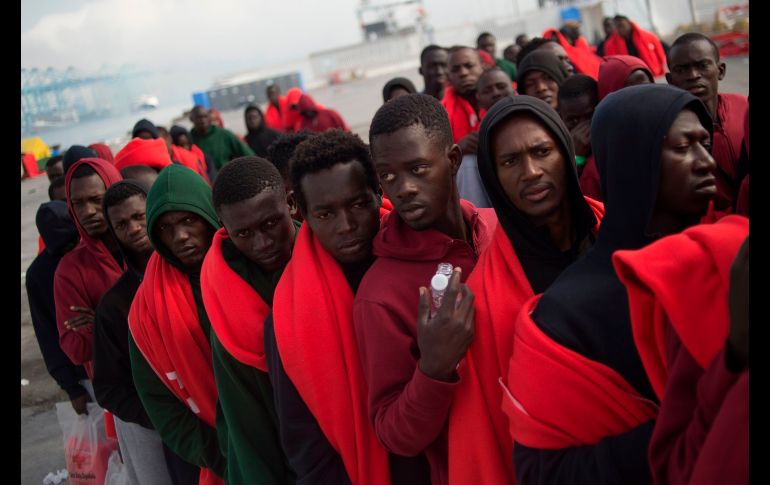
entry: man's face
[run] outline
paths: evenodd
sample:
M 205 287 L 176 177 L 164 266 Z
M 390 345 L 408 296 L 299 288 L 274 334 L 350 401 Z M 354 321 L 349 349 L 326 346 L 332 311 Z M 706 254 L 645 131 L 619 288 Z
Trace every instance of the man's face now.
M 521 93 L 527 95 L 535 97 L 544 101 L 556 110 L 558 107 L 558 99 L 557 99 L 559 88 L 558 84 L 547 74 L 541 71 L 533 70 L 526 74 L 519 89 Z
M 154 229 L 162 244 L 171 251 L 174 256 L 186 267 L 193 268 L 200 266 L 211 244 L 214 232 L 214 228 L 200 216 L 194 213 L 186 211 L 170 211 L 162 214 L 155 223 Z
M 372 256 L 372 242 L 379 229 L 380 222 L 379 211 L 381 200 L 368 184 L 364 168 L 359 161 L 353 160 L 346 163 L 337 164 L 328 169 L 304 175 L 300 181 L 306 204 L 302 212 L 306 222 L 323 247 L 340 263 L 351 264 L 364 261 Z
M 615 28 L 619 35 L 625 38 L 629 38 L 632 32 L 632 26 L 629 21 L 622 19 L 614 22 Z
M 99 238 L 108 232 L 108 227 L 103 214 L 102 207 L 103 197 L 106 191 L 105 185 L 101 178 L 98 174 L 93 174 L 89 176 L 78 178 L 73 178 L 70 183 L 70 194 L 73 210 L 79 223 L 90 237 Z
M 287 201 L 285 190 L 267 189 L 253 197 L 236 203 L 222 205 L 219 209 L 219 217 L 231 240 L 242 254 L 265 272 L 273 272 L 285 267 L 291 256 L 295 230 L 290 214 L 294 202 Z
M 612 19 L 605 19 L 603 22 L 603 29 L 606 37 L 608 37 L 614 33 L 615 31 L 615 25 Z
M 569 57 L 563 47 L 559 43 L 555 42 L 547 42 L 538 48 L 540 49 L 552 52 L 557 56 L 567 70 L 570 76 L 575 73 L 575 69 Z
M 46 172 L 49 182 L 59 177 L 64 175 L 63 164 L 64 162 L 60 161 L 53 164 L 47 168 Z
M 567 128 L 571 130 L 580 123 L 586 121 L 590 124 L 597 102 L 591 95 L 587 94 L 575 98 L 563 99 L 559 101 L 558 111 Z
M 496 37 L 489 35 L 491 36 L 484 36 L 478 43 L 477 47 L 485 51 L 495 60 L 496 54 Z
M 505 59 L 511 62 L 516 63 L 517 61 L 517 57 L 520 51 L 521 51 L 521 47 L 517 44 L 513 44 L 505 49 L 503 55 Z
M 245 120 L 248 131 L 256 131 L 261 127 L 262 123 L 262 117 L 259 112 L 255 109 L 250 109 L 246 114 Z
M 66 202 L 66 192 L 65 187 L 66 186 L 62 185 L 61 186 L 53 190 L 51 196 L 52 194 L 51 200 L 60 200 Z
M 674 121 L 665 138 L 661 154 L 660 183 L 656 203 L 656 210 L 682 217 L 705 215 L 709 202 L 717 192 L 714 174 L 717 165 L 709 152 L 711 144 L 709 133 L 702 125 L 696 114 L 689 110 L 683 110 Z
M 476 94 L 480 107 L 487 109 L 491 108 L 498 100 L 511 95 L 514 93 L 510 78 L 504 72 L 495 70 L 482 76 L 479 80 Z
M 423 62 L 419 70 L 424 79 L 425 86 L 441 85 L 446 84 L 448 77 L 448 54 L 446 50 L 440 49 L 430 51 L 426 54 Z
M 636 69 L 628 76 L 624 84 L 624 87 L 643 84 L 649 84 L 653 83 L 648 74 L 644 70 L 640 69 Z
M 516 38 L 516 44 L 520 46 L 520 49 L 524 47 L 529 43 L 530 39 L 525 35 L 521 35 Z
M 418 124 L 404 128 L 388 134 L 377 135 L 372 146 L 375 167 L 384 191 L 403 220 L 412 228 L 419 231 L 442 225 L 446 219 L 449 206 L 455 189 L 454 177 L 459 167 L 462 156 L 460 149 L 455 144 L 450 148 L 441 146 L 435 135 L 428 137 L 423 126 Z
M 186 134 L 183 134 L 178 137 L 179 146 L 181 146 L 187 149 L 189 149 L 191 145 L 189 138 Z
M 460 94 L 469 95 L 474 93 L 478 79 L 483 71 L 479 56 L 473 49 L 463 49 L 450 55 L 449 60 L 449 80 L 454 89 Z
M 152 249 L 147 233 L 146 224 L 146 197 L 138 194 L 126 199 L 122 202 L 114 206 L 106 208 L 109 219 L 119 243 L 131 253 L 141 255 L 150 253 Z
M 666 74 L 667 81 L 672 85 L 688 91 L 705 102 L 716 98 L 718 94 L 718 82 L 724 78 L 726 70 L 725 62 L 717 62 L 715 52 L 708 41 L 698 40 L 672 48 L 669 53 L 669 64 L 670 72 Z
M 504 191 L 512 204 L 536 225 L 542 225 L 548 217 L 556 212 L 566 203 L 567 187 L 566 171 L 567 163 L 554 136 L 541 122 L 530 116 L 521 115 L 512 117 L 497 127 L 492 134 L 492 148 L 497 176 Z
M 196 109 L 191 112 L 190 119 L 193 124 L 196 131 L 200 133 L 206 133 L 211 125 L 211 120 L 208 114 L 205 109 Z
M 277 86 L 271 86 L 267 88 L 267 96 L 271 104 L 278 106 L 280 101 L 280 92 Z

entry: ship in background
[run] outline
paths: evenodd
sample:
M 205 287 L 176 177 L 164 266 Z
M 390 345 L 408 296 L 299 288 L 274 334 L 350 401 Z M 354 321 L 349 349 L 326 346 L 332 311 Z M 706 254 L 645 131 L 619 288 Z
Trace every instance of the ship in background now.
M 137 98 L 132 101 L 131 108 L 132 112 L 144 111 L 153 110 L 157 109 L 159 105 L 159 97 L 152 95 L 142 94 Z
M 362 31 L 364 41 L 373 41 L 385 37 L 397 35 L 407 35 L 430 30 L 427 21 L 427 14 L 422 0 L 362 0 L 356 12 Z

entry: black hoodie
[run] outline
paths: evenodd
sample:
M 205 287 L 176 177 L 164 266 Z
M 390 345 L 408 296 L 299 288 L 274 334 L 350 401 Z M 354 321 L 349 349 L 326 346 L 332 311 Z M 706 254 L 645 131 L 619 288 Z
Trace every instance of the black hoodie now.
M 45 244 L 45 250 L 36 257 L 27 270 L 26 275 L 26 288 L 34 331 L 48 372 L 71 400 L 86 394 L 86 390 L 78 382 L 87 378 L 84 367 L 73 364 L 60 347 L 55 313 L 54 290 L 54 274 L 62 257 L 77 244 L 79 237 L 78 231 L 69 214 L 66 202 L 57 200 L 44 203 L 40 207 L 36 215 L 37 228 Z
M 633 340 L 626 291 L 613 270 L 611 256 L 616 250 L 641 248 L 661 236 L 647 231 L 657 197 L 660 175 L 660 160 L 664 138 L 677 116 L 685 107 L 694 111 L 705 128 L 712 130 L 711 118 L 702 102 L 688 92 L 666 85 L 651 84 L 626 88 L 609 95 L 598 106 L 592 122 L 592 146 L 600 176 L 605 206 L 605 214 L 595 244 L 584 257 L 565 271 L 542 296 L 531 317 L 543 332 L 559 344 L 615 370 L 645 398 L 656 401 Z M 646 451 L 655 422 L 651 421 L 618 436 L 605 438 L 595 445 L 561 450 L 537 450 L 514 444 L 514 466 L 519 483 L 602 483 L 645 484 L 652 482 Z
M 128 313 L 135 294 L 138 289 L 142 279 L 144 268 L 135 267 L 126 253 L 126 249 L 118 242 L 119 248 L 124 259 L 127 263 L 128 269 L 103 296 L 96 309 L 96 319 L 94 327 L 94 337 L 93 354 L 94 370 L 93 383 L 95 395 L 98 403 L 123 421 L 138 424 L 149 429 L 154 429 L 138 396 L 133 380 L 128 347 Z M 140 190 L 146 196 L 147 190 L 139 181 L 125 180 L 115 184 L 110 188 L 127 185 Z M 104 211 L 110 230 L 115 234 L 105 206 Z
M 576 260 L 593 240 L 592 230 L 596 224 L 596 219 L 591 208 L 585 200 L 580 189 L 578 175 L 574 161 L 574 151 L 570 134 L 557 112 L 542 100 L 526 95 L 506 97 L 495 103 L 485 116 L 479 130 L 478 165 L 482 181 L 501 225 L 508 236 L 535 294 L 544 292 L 561 272 Z M 535 117 L 544 124 L 555 138 L 567 163 L 566 178 L 568 185 L 567 197 L 572 207 L 576 239 L 571 249 L 565 252 L 560 251 L 553 242 L 547 226 L 537 227 L 513 205 L 499 181 L 492 152 L 492 135 L 495 128 L 513 115 L 525 113 Z
M 248 145 L 255 153 L 259 157 L 265 157 L 267 154 L 267 149 L 280 135 L 280 133 L 266 126 L 264 115 L 261 109 L 255 105 L 250 105 L 245 109 L 244 114 L 245 119 L 248 115 L 249 111 L 255 110 L 259 113 L 262 120 L 258 129 L 256 130 L 249 130 L 244 139 Z M 248 130 L 248 123 L 246 123 L 247 128 Z

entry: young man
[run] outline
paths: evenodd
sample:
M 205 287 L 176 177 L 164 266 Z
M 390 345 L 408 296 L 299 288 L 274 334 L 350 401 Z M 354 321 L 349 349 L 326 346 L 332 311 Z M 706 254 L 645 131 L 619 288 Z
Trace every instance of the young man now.
M 506 47 L 503 52 L 503 57 L 507 60 L 515 65 L 516 64 L 518 55 L 522 48 L 517 44 L 511 44 Z M 515 80 L 515 76 L 511 78 Z
M 48 373 L 68 396 L 75 411 L 79 414 L 86 414 L 86 403 L 90 400 L 87 391 L 79 382 L 88 378 L 82 366 L 73 364 L 60 347 L 56 318 L 54 296 L 54 278 L 55 272 L 63 256 L 77 245 L 79 238 L 78 231 L 68 213 L 66 201 L 52 199 L 52 201 L 42 204 L 36 213 L 36 225 L 46 247 L 33 261 L 26 272 L 25 283 L 33 327 Z
M 591 148 L 591 124 L 595 108 L 598 103 L 598 93 L 597 82 L 589 76 L 582 74 L 578 74 L 567 79 L 560 88 L 558 95 L 559 114 L 571 134 L 580 181 L 580 186 L 583 194 L 598 201 L 602 200 L 600 180 Z
M 382 106 L 375 115 L 370 128 L 370 145 L 375 166 L 384 190 L 394 207 L 374 241 L 374 253 L 378 258 L 364 277 L 355 299 L 354 320 L 361 358 L 368 386 L 370 418 L 383 445 L 394 454 L 412 457 L 424 452 L 430 464 L 432 484 L 447 484 L 447 418 L 457 384 L 456 367 L 473 339 L 473 297 L 459 280 L 468 276 L 479 256 L 490 242 L 496 219 L 489 208 L 477 210 L 470 202 L 460 200 L 454 178 L 462 158 L 461 148 L 452 143 L 452 132 L 446 112 L 434 98 L 410 94 Z M 435 317 L 429 320 L 427 287 L 440 262 L 456 267 L 443 305 Z M 453 303 L 459 295 L 461 301 L 457 309 Z
M 500 221 L 491 246 L 480 258 L 467 283 L 475 296 L 476 330 L 473 342 L 459 370 L 460 380 L 449 418 L 449 475 L 451 483 L 513 483 L 512 443 L 507 432 L 507 419 L 500 406 L 504 396 L 498 380 L 507 373 L 506 365 L 511 357 L 515 318 L 523 304 L 531 297 L 546 290 L 568 266 L 580 258 L 594 242 L 596 229 L 603 214 L 602 204 L 583 197 L 579 187 L 569 131 L 556 112 L 542 101 L 528 96 L 502 98 L 487 114 L 480 130 L 479 165 L 482 179 Z
M 244 138 L 245 141 L 258 157 L 264 157 L 267 153 L 267 149 L 281 134 L 266 124 L 266 119 L 259 107 L 255 105 L 249 105 L 244 112 L 244 116 L 247 132 Z
M 542 50 L 548 52 L 550 52 L 557 57 L 564 67 L 568 76 L 575 74 L 575 67 L 566 51 L 557 40 L 550 38 L 535 37 L 520 51 L 518 58 L 519 65 L 528 55 L 537 50 Z
M 462 46 L 455 46 L 449 50 L 449 79 L 450 85 L 446 88 L 444 97 L 441 102 L 448 114 L 453 136 L 453 141 L 459 145 L 463 154 L 476 153 L 478 136 L 477 132 L 482 114 L 479 110 L 478 101 L 476 97 L 476 86 L 483 69 L 478 52 L 470 47 Z
M 496 57 L 496 39 L 490 32 L 484 32 L 477 37 L 477 49 L 487 52 L 494 61 L 496 66 L 501 69 L 512 79 L 516 79 L 516 64 L 504 58 L 500 58 Z
M 80 244 L 63 257 L 56 271 L 54 283 L 54 292 L 56 304 L 56 315 L 62 349 L 75 364 L 82 364 L 90 378 L 92 374 L 92 354 L 94 311 L 102 296 L 124 272 L 124 265 L 115 240 L 109 229 L 103 213 L 102 201 L 107 188 L 122 179 L 117 169 L 107 162 L 100 159 L 86 158 L 73 164 L 65 178 L 68 208 L 81 236 Z
M 290 161 L 298 145 L 314 135 L 306 131 L 294 133 L 283 133 L 268 149 L 267 158 L 278 170 L 286 187 L 288 191 L 291 187 L 290 171 L 289 169 Z
M 565 52 L 569 58 L 570 63 L 574 68 L 574 72 L 588 75 L 594 79 L 598 78 L 599 67 L 601 58 L 594 54 L 585 38 L 580 34 L 578 25 L 574 24 L 567 24 L 561 30 L 551 29 L 546 30 L 543 34 L 543 38 L 555 40 L 558 44 Z M 547 44 L 542 48 L 554 48 Z
M 595 245 L 578 261 L 571 266 L 543 294 L 528 301 L 517 316 L 513 352 L 506 381 L 509 397 L 503 400 L 514 442 L 514 466 L 517 482 L 597 482 L 644 484 L 652 482 L 648 458 L 649 443 L 659 403 L 635 346 L 626 292 L 613 268 L 611 259 L 616 250 L 640 248 L 665 235 L 676 233 L 699 221 L 716 191 L 713 173 L 716 165 L 709 153 L 711 118 L 702 103 L 690 93 L 658 84 L 627 87 L 604 100 L 596 111 L 592 128 L 593 148 L 602 177 L 606 211 Z
M 644 62 L 637 57 L 625 55 L 614 55 L 603 58 L 599 68 L 598 87 L 598 93 L 600 101 L 609 94 L 625 87 L 640 84 L 650 84 L 655 82 L 652 73 Z
M 153 251 L 147 236 L 145 217 L 146 189 L 132 180 L 124 180 L 111 186 L 104 195 L 104 209 L 106 220 L 126 261 L 127 269 L 111 289 L 105 293 L 96 309 L 96 316 L 94 328 L 94 367 L 93 388 L 98 403 L 113 414 L 123 462 L 126 467 L 131 483 L 154 483 L 171 485 L 170 470 L 164 458 L 164 449 L 160 436 L 154 429 L 137 394 L 132 375 L 128 344 L 128 317 L 129 309 L 142 278 L 148 260 Z
M 161 172 L 147 195 L 146 216 L 149 239 L 156 252 L 151 256 L 144 273 L 144 277 L 131 305 L 128 318 L 130 333 L 128 344 L 133 378 L 137 391 L 151 422 L 167 446 L 186 461 L 200 467 L 200 484 L 221 484 L 227 466 L 216 433 L 217 393 L 214 379 L 209 341 L 210 323 L 202 301 L 200 287 L 200 267 L 219 224 L 211 200 L 211 189 L 201 177 L 186 167 L 171 164 Z
M 51 156 L 46 162 L 46 174 L 49 180 L 49 182 L 53 182 L 56 178 L 64 176 L 63 161 L 63 156 Z
M 173 125 L 169 131 L 174 147 L 178 147 L 193 153 L 205 168 L 208 179 L 210 181 L 214 180 L 216 176 L 216 168 L 214 160 L 203 152 L 199 147 L 191 142 L 189 132 L 181 126 Z
M 282 114 L 286 107 L 286 99 L 280 93 L 280 89 L 277 85 L 271 84 L 266 89 L 266 95 L 268 99 L 268 103 L 264 117 L 264 122 L 267 127 L 273 130 L 280 132 L 284 131 L 284 128 L 282 120 Z
M 254 156 L 253 151 L 240 140 L 235 134 L 228 130 L 212 124 L 211 118 L 209 114 L 203 106 L 196 105 L 192 110 L 190 114 L 190 120 L 194 126 L 190 133 L 190 141 L 196 145 L 213 159 L 217 170 L 234 158 L 249 155 Z
M 424 483 L 427 469 L 422 456 L 415 459 L 390 457 L 379 442 L 368 418 L 366 388 L 353 325 L 353 299 L 362 277 L 373 261 L 372 241 L 380 226 L 380 203 L 379 186 L 367 147 L 358 136 L 333 130 L 314 137 L 299 145 L 292 160 L 291 173 L 293 192 L 306 221 L 298 234 L 293 255 L 276 289 L 272 314 L 265 322 L 265 347 L 280 425 L 281 440 L 300 484 L 328 483 L 357 484 Z
M 66 203 L 65 177 L 61 176 L 53 180 L 49 186 L 48 191 L 49 201 L 57 200 L 62 201 Z
M 742 179 L 738 165 L 744 138 L 744 123 L 748 107 L 747 98 L 739 94 L 719 93 L 718 84 L 725 77 L 726 65 L 720 60 L 718 48 L 711 39 L 700 33 L 688 33 L 677 38 L 669 53 L 668 64 L 670 72 L 665 75 L 668 83 L 688 91 L 703 101 L 714 120 L 714 134 L 712 148 L 712 153 L 718 165 L 716 173 L 718 193 L 714 201 L 715 210 L 723 212 L 733 211 Z
M 309 94 L 302 94 L 296 105 L 296 111 L 301 115 L 295 131 L 301 131 L 305 130 L 314 133 L 319 133 L 327 130 L 336 128 L 349 131 L 349 129 L 344 121 L 338 113 L 334 110 L 325 108 L 317 104 Z
M 419 72 L 424 81 L 424 88 L 422 93 L 429 95 L 439 100 L 443 99 L 447 81 L 448 81 L 448 59 L 449 55 L 446 49 L 436 45 L 431 44 L 423 49 L 420 56 L 420 65 Z
M 491 203 L 481 182 L 475 153 L 463 154 L 463 158 L 456 177 L 458 190 L 460 197 L 470 202 L 478 208 L 492 208 Z M 511 78 L 500 68 L 495 67 L 484 72 L 479 78 L 476 93 L 480 108 L 485 111 L 491 108 L 498 100 L 514 94 Z
M 605 35 L 601 42 L 597 46 L 596 54 L 600 57 L 604 58 L 606 54 L 604 49 L 606 42 L 611 36 L 615 30 L 615 26 L 612 17 L 605 17 L 602 24 Z
M 665 238 L 637 251 L 618 251 L 612 259 L 620 279 L 627 289 L 635 342 L 642 361 L 661 405 L 649 448 L 650 464 L 655 483 L 749 483 L 749 224 L 747 218 L 731 215 L 711 224 L 702 224 Z
M 218 230 L 201 268 L 201 295 L 212 326 L 210 336 L 214 374 L 223 418 L 217 422 L 217 433 L 226 455 L 227 467 L 225 479 L 228 484 L 276 484 L 293 483 L 295 476 L 288 463 L 281 446 L 264 348 L 263 322 L 272 305 L 275 287 L 291 255 L 298 223 L 292 221 L 290 212 L 294 204 L 284 187 L 278 170 L 267 160 L 254 157 L 244 157 L 232 161 L 221 170 L 213 187 L 213 205 L 224 228 Z
M 396 97 L 416 93 L 416 89 L 413 84 L 409 79 L 402 77 L 397 77 L 388 81 L 383 88 L 383 102 L 386 102 Z
M 664 75 L 666 71 L 666 55 L 660 40 L 655 34 L 641 28 L 634 22 L 622 15 L 616 15 L 614 19 L 615 31 L 604 43 L 604 55 L 631 55 L 642 59 L 655 77 Z
M 157 139 L 159 135 L 157 128 L 152 122 L 146 119 L 140 119 L 134 126 L 132 130 L 132 138 L 139 138 L 145 140 Z
M 558 110 L 558 94 L 560 85 L 567 79 L 569 75 L 564 66 L 553 53 L 541 49 L 533 52 L 524 57 L 518 67 L 517 87 L 519 94 L 529 95 L 545 101 L 554 109 Z

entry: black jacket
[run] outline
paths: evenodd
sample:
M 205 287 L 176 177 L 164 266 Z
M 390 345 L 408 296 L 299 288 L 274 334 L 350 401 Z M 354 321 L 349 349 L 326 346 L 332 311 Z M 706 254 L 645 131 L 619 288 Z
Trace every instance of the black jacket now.
M 70 400 L 80 397 L 87 392 L 78 382 L 87 378 L 84 368 L 71 362 L 59 345 L 59 334 L 55 317 L 54 284 L 54 275 L 60 261 L 67 251 L 76 245 L 79 237 L 77 230 L 69 215 L 66 203 L 62 201 L 51 201 L 41 205 L 36 216 L 37 228 L 46 246 L 45 250 L 33 260 L 26 273 L 26 288 L 34 331 L 47 369 L 50 375 L 67 394 Z
M 605 215 L 594 245 L 584 257 L 564 271 L 543 295 L 532 314 L 533 320 L 544 333 L 561 345 L 617 371 L 642 397 L 657 401 L 635 346 L 632 333 L 626 290 L 615 274 L 611 259 L 616 250 L 642 248 L 661 235 L 649 234 L 648 227 L 657 198 L 663 141 L 671 125 L 682 110 L 688 108 L 696 113 L 704 127 L 711 130 L 711 119 L 704 105 L 690 93 L 667 85 L 651 84 L 626 88 L 609 95 L 599 105 L 592 121 L 592 145 L 600 175 L 605 206 Z M 646 452 L 655 422 L 650 421 L 621 435 L 602 439 L 596 445 L 556 450 L 535 450 L 516 443 L 514 447 L 514 465 L 518 482 L 523 484 L 538 483 L 644 484 L 653 482 Z

